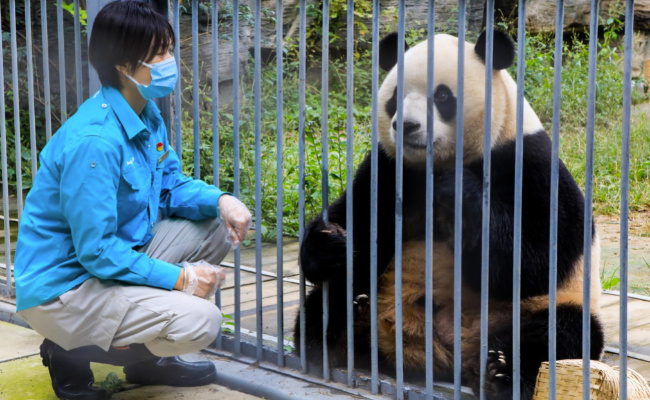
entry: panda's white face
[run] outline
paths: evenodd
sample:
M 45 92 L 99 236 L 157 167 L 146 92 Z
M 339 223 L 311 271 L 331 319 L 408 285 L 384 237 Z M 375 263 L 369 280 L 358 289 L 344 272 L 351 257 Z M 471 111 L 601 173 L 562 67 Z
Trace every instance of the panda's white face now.
M 455 160 L 456 148 L 457 102 L 458 38 L 440 33 L 434 37 L 434 77 L 433 122 L 434 164 L 440 167 L 452 166 Z M 403 117 L 403 148 L 404 162 L 413 166 L 424 166 L 426 158 L 427 120 L 427 65 L 428 43 L 424 41 L 405 52 L 404 64 Z M 474 45 L 466 42 L 465 49 L 464 100 L 463 104 L 464 128 L 464 157 L 467 162 L 482 156 L 483 150 L 485 95 L 485 64 L 475 51 Z M 494 69 L 493 73 L 492 106 L 492 145 L 514 134 L 516 84 L 506 71 Z M 397 66 L 391 69 L 378 92 L 379 104 L 378 117 L 379 127 L 379 139 L 387 152 L 394 156 L 398 131 L 397 126 Z M 523 130 L 532 132 L 541 129 L 541 122 L 526 102 L 525 121 L 529 126 Z

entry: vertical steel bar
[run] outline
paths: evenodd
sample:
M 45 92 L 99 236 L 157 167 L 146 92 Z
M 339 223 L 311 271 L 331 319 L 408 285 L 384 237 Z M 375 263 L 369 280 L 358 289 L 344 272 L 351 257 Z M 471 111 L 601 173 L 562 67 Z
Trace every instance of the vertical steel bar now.
M 218 122 L 219 112 L 219 102 L 218 53 L 218 0 L 211 0 L 211 25 L 212 55 L 211 74 L 212 88 L 212 126 L 213 158 L 213 180 L 214 186 L 219 187 L 220 183 L 219 174 L 219 126 Z M 218 308 L 221 309 L 221 289 L 218 289 L 215 295 L 215 302 Z M 220 330 L 217 337 L 216 342 L 217 348 L 221 348 L 222 342 L 222 335 Z M 174 2 L 174 7 L 178 7 L 178 2 Z
M 83 86 L 82 63 L 81 44 L 80 11 L 79 0 L 74 0 L 74 28 L 75 50 L 75 62 L 76 92 L 77 108 L 80 107 L 83 102 Z
M 232 28 L 233 52 L 232 66 L 233 76 L 233 84 L 232 88 L 233 94 L 233 140 L 234 162 L 233 172 L 234 188 L 234 196 L 240 197 L 240 148 L 239 91 L 239 0 L 233 0 L 233 24 Z M 235 335 L 234 354 L 239 355 L 241 351 L 241 292 L 240 288 L 241 284 L 241 251 L 239 246 L 235 251 Z
M 0 147 L 2 175 L 2 194 L 4 233 L 4 245 L 5 263 L 6 267 L 5 274 L 6 282 L 2 291 L 5 296 L 12 296 L 14 293 L 12 282 L 12 263 L 11 250 L 10 227 L 9 198 L 8 175 L 8 168 L 7 164 L 8 160 L 7 151 L 6 118 L 5 112 L 0 112 Z M 0 57 L 0 93 L 0 110 L 5 110 L 4 70 L 4 58 Z M 0 37 L 2 37 L 2 27 L 0 23 Z
M 403 125 L 404 117 L 403 113 L 404 91 L 404 64 L 405 42 L 405 0 L 399 0 L 398 5 L 398 35 L 397 80 L 397 119 L 396 148 L 396 187 L 395 210 L 395 302 L 396 358 L 396 391 L 398 400 L 404 400 L 403 339 L 402 290 L 402 262 L 403 212 Z
M 322 35 L 322 47 L 321 108 L 322 112 L 321 125 L 322 167 L 321 173 L 322 191 L 322 206 L 323 220 L 328 223 L 328 199 L 329 195 L 328 180 L 329 176 L 328 159 L 328 108 L 329 74 L 329 26 L 330 14 L 329 16 L 330 5 L 329 0 L 323 0 L 323 7 L 322 12 L 323 16 Z M 329 282 L 325 281 L 322 285 L 323 309 L 323 377 L 325 381 L 330 381 L 329 355 L 327 339 L 327 334 L 329 319 Z
M 213 179 L 214 185 L 218 187 L 220 183 L 219 174 L 219 126 L 218 122 L 219 110 L 219 73 L 218 28 L 218 0 L 211 0 L 211 20 L 212 60 L 211 72 L 212 88 L 212 104 L 213 156 Z
M 513 400 L 519 400 L 521 396 L 521 372 L 520 339 L 521 263 L 522 209 L 523 175 L 523 140 L 524 90 L 526 33 L 525 28 L 526 0 L 519 0 L 518 16 L 517 57 L 517 98 L 516 127 L 515 182 L 514 209 L 513 256 Z
M 454 240 L 454 400 L 461 400 L 461 363 L 462 359 L 461 348 L 461 305 L 462 283 L 462 197 L 463 164 L 464 102 L 464 80 L 465 44 L 466 0 L 458 0 L 458 42 L 457 103 L 456 116 L 457 114 L 456 129 L 455 190 L 455 217 Z
M 42 41 L 43 70 L 44 90 L 44 102 L 45 124 L 46 141 L 50 140 L 52 134 L 51 117 L 51 102 L 50 83 L 49 60 L 49 40 L 47 26 L 47 0 L 41 0 L 41 19 Z
M 191 6 L 192 8 L 192 67 L 193 67 L 192 78 L 193 90 L 192 88 L 193 108 L 193 139 L 194 146 L 193 150 L 194 164 L 194 179 L 200 179 L 200 114 L 199 110 L 200 100 L 199 85 L 200 81 L 199 70 L 199 59 L 198 55 L 199 51 L 198 26 L 198 12 L 199 14 L 198 0 L 192 0 Z M 233 53 L 235 59 L 237 59 L 236 53 Z
M 486 5 L 486 18 L 485 89 L 485 108 L 483 154 L 483 185 L 482 208 L 482 249 L 481 272 L 481 310 L 480 333 L 480 400 L 486 400 L 484 389 L 488 347 L 488 323 L 489 293 L 489 259 L 490 237 L 490 195 L 491 141 L 492 88 L 494 33 L 494 0 L 487 0 Z
M 556 20 L 554 65 L 552 143 L 551 177 L 550 213 L 549 264 L 549 317 L 548 334 L 549 340 L 548 344 L 549 358 L 549 400 L 555 400 L 556 396 L 556 325 L 557 285 L 557 257 L 558 215 L 558 196 L 559 162 L 560 127 L 561 93 L 562 54 L 563 38 L 564 0 L 558 0 L 556 4 Z
M 599 11 L 598 0 L 592 0 L 590 14 L 588 84 L 587 136 L 585 186 L 584 227 L 584 238 L 583 243 L 584 247 L 583 304 L 582 334 L 583 376 L 583 399 L 588 400 L 590 396 L 590 362 L 591 330 L 591 278 L 592 262 L 591 255 L 593 216 L 592 211 L 593 193 L 594 147 L 595 114 L 596 82 L 598 41 L 598 15 Z
M 628 343 L 627 339 L 628 305 L 628 249 L 629 179 L 630 169 L 629 165 L 630 151 L 631 96 L 631 82 L 633 39 L 634 0 L 626 0 L 625 23 L 624 52 L 623 113 L 621 177 L 621 191 L 620 256 L 620 324 L 619 332 L 620 340 L 620 398 L 623 400 L 627 399 L 627 361 Z
M 28 86 L 28 105 L 29 115 L 30 137 L 30 141 L 32 177 L 32 183 L 35 178 L 37 170 L 37 152 L 36 135 L 35 116 L 34 93 L 33 53 L 32 48 L 33 43 L 32 32 L 31 1 L 25 0 L 25 7 L 26 46 Z
M 435 10 L 435 0 L 428 0 L 428 29 L 427 76 L 427 142 L 426 181 L 426 225 L 425 244 L 426 248 L 425 261 L 425 341 L 426 363 L 426 399 L 433 399 L 433 380 L 434 376 L 433 343 L 433 229 L 434 220 L 433 215 L 433 203 L 434 141 L 434 95 L 435 91 L 434 70 Z
M 305 123 L 306 112 L 305 108 L 306 92 L 306 0 L 300 0 L 299 31 L 299 243 L 301 246 L 304 237 L 305 223 Z M 299 337 L 301 371 L 307 374 L 306 339 L 306 324 L 305 319 L 306 313 L 305 308 L 306 286 L 304 272 L 300 268 L 300 305 L 299 309 L 300 317 L 300 339 Z
M 378 96 L 379 74 L 378 66 L 379 62 L 379 30 L 380 0 L 373 0 L 372 16 L 372 90 L 371 137 L 371 200 L 370 204 L 371 212 L 371 232 L 370 241 L 371 245 L 370 264 L 371 277 L 370 288 L 371 330 L 371 389 L 373 394 L 378 394 L 379 388 L 378 363 L 378 344 L 377 287 L 378 276 L 377 269 L 377 254 L 378 194 L 378 159 L 379 155 L 378 146 Z
M 65 47 L 64 26 L 62 0 L 57 0 L 57 10 L 58 46 L 59 66 L 58 64 L 59 74 L 60 100 L 61 114 L 61 124 L 67 119 L 67 101 L 65 63 Z
M 256 0 L 255 5 L 254 16 L 255 20 L 254 25 L 254 95 L 255 109 L 254 113 L 255 123 L 255 226 L 256 280 L 256 323 L 257 329 L 256 344 L 256 352 L 257 362 L 262 361 L 263 351 L 263 314 L 262 291 L 262 258 L 261 245 L 262 239 L 261 174 L 261 43 L 260 39 L 261 33 L 261 0 Z M 282 336 L 278 336 L 278 342 L 282 343 Z M 282 278 L 279 274 L 276 279 L 281 280 Z
M 346 56 L 347 64 L 346 82 L 347 92 L 347 158 L 346 192 L 347 194 L 346 201 L 346 218 L 347 224 L 346 228 L 347 236 L 347 279 L 346 283 L 347 299 L 347 370 L 348 386 L 353 387 L 354 383 L 354 340 L 353 291 L 353 210 L 353 177 L 354 173 L 353 150 L 354 120 L 353 116 L 354 70 L 354 0 L 348 0 L 347 5 L 347 52 Z
M 10 0 L 10 20 L 11 42 L 12 78 L 13 92 L 12 90 L 13 100 L 14 128 L 15 140 L 16 170 L 16 190 L 18 221 L 21 218 L 23 205 L 22 186 L 22 150 L 21 145 L 20 118 L 19 85 L 18 76 L 19 72 L 18 67 L 16 19 L 16 13 L 15 0 Z
M 276 230 L 277 266 L 277 304 L 280 305 L 277 309 L 278 345 L 278 367 L 284 367 L 284 318 L 283 307 L 284 303 L 283 288 L 283 189 L 283 9 L 281 0 L 276 0 L 276 142 L 277 206 Z
M 182 111 L 181 106 L 181 79 L 178 78 L 174 92 L 174 116 L 175 134 L 176 138 L 175 143 L 175 150 L 180 161 L 182 161 L 182 145 L 181 132 L 182 128 L 181 123 L 181 115 Z M 179 73 L 181 72 L 180 57 L 180 17 L 179 2 L 174 0 L 173 5 L 173 20 L 175 39 L 174 55 Z

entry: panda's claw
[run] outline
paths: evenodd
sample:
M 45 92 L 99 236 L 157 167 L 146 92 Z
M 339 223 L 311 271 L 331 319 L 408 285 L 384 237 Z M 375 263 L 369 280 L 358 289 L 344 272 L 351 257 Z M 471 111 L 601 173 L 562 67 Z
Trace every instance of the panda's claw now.
M 361 294 L 356 296 L 353 302 L 355 314 L 358 316 L 364 315 L 368 313 L 370 309 L 370 301 L 369 297 L 365 294 Z
M 485 384 L 484 388 L 489 399 L 499 398 L 500 394 L 511 385 L 511 380 L 508 369 L 507 359 L 502 351 L 489 350 L 488 355 L 485 377 Z

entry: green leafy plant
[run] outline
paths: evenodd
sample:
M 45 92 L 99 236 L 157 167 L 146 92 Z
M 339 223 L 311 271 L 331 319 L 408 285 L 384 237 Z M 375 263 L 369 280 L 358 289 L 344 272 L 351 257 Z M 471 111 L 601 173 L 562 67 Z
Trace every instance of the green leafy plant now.
M 63 3 L 62 1 L 62 8 L 69 13 L 74 17 L 75 15 L 74 7 L 74 3 L 75 2 L 71 1 L 69 3 L 64 1 Z M 80 7 L 79 12 L 79 20 L 81 25 L 85 27 L 87 26 L 87 14 L 86 10 L 85 10 Z
M 605 267 L 602 268 L 600 281 L 601 279 L 602 288 L 605 290 L 614 290 L 620 282 L 620 278 L 615 275 L 618 271 L 618 267 L 612 270 L 608 277 L 605 274 Z
M 222 332 L 227 334 L 231 334 L 234 332 L 234 328 L 235 324 L 232 316 L 228 314 L 224 313 L 222 313 L 222 321 L 221 330 Z
M 103 381 L 98 383 L 99 387 L 107 391 L 107 395 L 109 396 L 116 392 L 117 392 L 121 389 L 123 382 L 117 375 L 115 372 L 110 372 Z

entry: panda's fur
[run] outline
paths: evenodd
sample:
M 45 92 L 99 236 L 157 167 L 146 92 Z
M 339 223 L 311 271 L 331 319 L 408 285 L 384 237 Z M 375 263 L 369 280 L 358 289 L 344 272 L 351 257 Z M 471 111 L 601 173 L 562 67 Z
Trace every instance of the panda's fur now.
M 495 30 L 491 138 L 491 190 L 488 347 L 490 351 L 485 390 L 491 400 L 512 398 L 512 321 L 516 84 L 505 70 L 514 60 L 514 45 L 507 35 Z M 407 372 L 422 373 L 425 368 L 425 221 L 427 84 L 427 44 L 426 40 L 405 52 L 404 98 L 403 251 L 402 262 L 404 365 Z M 524 101 L 524 114 L 521 270 L 521 386 L 523 399 L 531 399 L 539 364 L 548 359 L 549 229 L 550 218 L 551 142 L 540 121 L 528 103 Z M 458 39 L 447 35 L 435 35 L 434 156 L 434 242 L 433 247 L 434 295 L 434 362 L 436 377 L 451 378 L 453 370 L 453 272 L 457 71 Z M 477 391 L 480 379 L 479 342 L 481 267 L 483 146 L 485 97 L 485 32 L 475 45 L 465 43 L 463 210 L 462 252 L 462 381 Z M 330 282 L 327 340 L 332 365 L 346 360 L 346 192 L 328 208 L 328 223 L 319 215 L 306 228 L 299 261 L 307 279 L 316 285 L 306 298 L 306 332 L 308 357 L 312 362 L 322 360 L 322 282 Z M 396 57 L 397 37 L 393 34 L 383 39 L 380 45 L 380 65 L 389 71 L 379 91 L 378 219 L 377 223 L 378 321 L 379 353 L 385 367 L 395 364 L 394 278 L 396 89 L 397 79 Z M 585 199 L 563 162 L 559 164 L 557 273 L 557 359 L 582 358 L 583 219 Z M 370 295 L 370 245 L 371 159 L 369 155 L 357 169 L 353 183 L 354 269 L 353 296 Z M 598 318 L 600 285 L 598 268 L 600 247 L 596 229 L 592 226 L 591 323 L 591 359 L 599 359 L 604 346 L 603 328 Z M 355 305 L 355 365 L 364 365 L 370 355 L 369 307 Z M 299 337 L 300 320 L 295 321 L 295 338 Z

